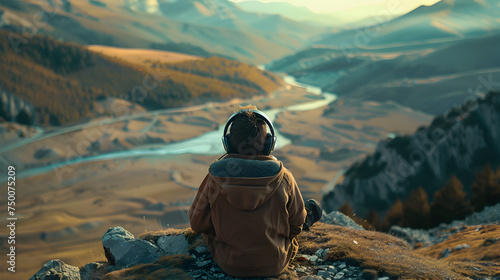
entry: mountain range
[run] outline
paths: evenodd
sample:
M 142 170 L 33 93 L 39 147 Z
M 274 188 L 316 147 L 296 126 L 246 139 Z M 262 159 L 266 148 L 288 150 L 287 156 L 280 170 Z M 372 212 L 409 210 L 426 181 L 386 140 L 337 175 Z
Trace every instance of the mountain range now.
M 431 6 L 427 6 L 423 5 L 405 15 L 399 16 L 392 15 L 393 19 L 387 22 L 380 22 L 372 26 L 368 26 L 353 30 L 355 33 L 364 32 L 369 39 L 361 38 L 363 45 L 381 47 L 415 44 L 430 43 L 437 41 L 445 41 L 489 35 L 497 33 L 500 28 L 500 23 L 497 16 L 500 12 L 500 2 L 493 0 L 443 0 Z M 340 33 L 326 35 L 321 39 L 316 42 L 317 44 L 332 45 L 337 46 L 345 42 L 353 45 L 352 30 L 348 30 Z
M 366 4 L 356 7 L 338 11 L 317 12 L 311 11 L 308 7 L 302 6 L 298 6 L 285 2 L 272 2 L 250 1 L 242 1 L 237 3 L 239 7 L 246 11 L 258 13 L 271 14 L 279 14 L 291 19 L 307 23 L 318 26 L 332 27 L 335 28 L 329 31 L 337 33 L 342 30 L 346 30 L 362 26 L 363 27 L 372 24 L 377 17 L 375 11 L 381 11 L 381 7 L 373 4 Z M 397 15 L 393 15 L 393 17 L 399 16 L 399 10 Z M 385 18 L 382 21 L 390 20 Z
M 52 36 L 59 40 L 75 42 L 81 44 L 93 44 L 137 48 L 152 48 L 171 47 L 180 44 L 194 46 L 209 54 L 227 57 L 254 64 L 267 63 L 284 55 L 293 53 L 307 46 L 323 29 L 290 20 L 278 15 L 269 15 L 246 12 L 228 0 L 138 1 L 116 1 L 106 0 L 96 1 L 54 0 L 49 2 L 50 6 L 43 5 L 36 1 L 28 0 L 24 1 L 0 1 L 0 25 L 2 29 L 21 32 L 27 18 L 32 18 L 37 12 L 44 14 L 44 22 L 40 23 L 34 33 Z
M 440 1 L 432 6 L 423 6 L 405 15 L 384 23 L 367 28 L 342 31 L 325 36 L 313 46 L 269 64 L 268 69 L 275 71 L 282 71 L 296 77 L 302 82 L 319 86 L 323 89 L 343 96 L 380 101 L 392 100 L 409 107 L 436 115 L 444 113 L 447 109 L 455 104 L 459 104 L 472 92 L 481 93 L 498 88 L 497 80 L 500 74 L 500 58 L 496 50 L 500 47 L 500 23 L 497 16 L 500 12 L 500 4 L 495 1 L 467 1 L 463 0 L 449 1 Z

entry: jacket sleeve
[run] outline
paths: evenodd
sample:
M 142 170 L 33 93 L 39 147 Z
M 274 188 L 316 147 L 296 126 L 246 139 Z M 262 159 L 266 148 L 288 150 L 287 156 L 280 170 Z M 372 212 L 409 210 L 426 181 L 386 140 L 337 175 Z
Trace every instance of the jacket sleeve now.
M 209 195 L 208 188 L 209 175 L 207 175 L 201 184 L 198 190 L 194 200 L 188 212 L 191 227 L 193 231 L 200 233 L 208 233 L 213 231 L 213 226 L 210 213 Z
M 302 226 L 305 222 L 306 218 L 306 212 L 304 202 L 301 193 L 295 180 L 293 176 L 290 172 L 287 177 L 289 184 L 290 191 L 289 194 L 289 199 L 287 205 L 287 209 L 289 214 L 290 234 L 291 239 L 298 235 L 302 230 Z

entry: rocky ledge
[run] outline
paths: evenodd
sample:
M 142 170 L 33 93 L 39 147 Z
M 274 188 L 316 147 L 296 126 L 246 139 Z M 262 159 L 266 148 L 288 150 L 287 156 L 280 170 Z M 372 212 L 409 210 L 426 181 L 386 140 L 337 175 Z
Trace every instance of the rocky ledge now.
M 481 245 L 488 246 L 489 258 L 475 254 L 476 260 L 460 260 L 456 258 L 436 256 L 431 247 L 428 251 L 417 251 L 405 240 L 383 233 L 364 230 L 347 217 L 337 211 L 324 215 L 323 219 L 306 232 L 301 233 L 299 240 L 300 246 L 299 253 L 290 266 L 278 277 L 269 279 L 374 279 L 382 280 L 399 279 L 500 279 L 500 253 L 492 254 L 490 252 L 500 252 L 500 242 L 493 242 Z M 77 280 L 100 279 L 104 280 L 121 279 L 237 279 L 225 274 L 212 259 L 209 251 L 201 236 L 190 229 L 170 229 L 143 234 L 136 238 L 122 227 L 112 227 L 103 235 L 102 242 L 107 261 L 90 263 L 80 268 L 66 264 L 60 260 L 50 260 L 30 280 L 66 279 Z M 488 225 L 484 231 L 468 230 L 468 238 L 500 235 L 500 225 Z M 475 249 L 482 251 L 471 241 L 472 246 L 463 250 Z

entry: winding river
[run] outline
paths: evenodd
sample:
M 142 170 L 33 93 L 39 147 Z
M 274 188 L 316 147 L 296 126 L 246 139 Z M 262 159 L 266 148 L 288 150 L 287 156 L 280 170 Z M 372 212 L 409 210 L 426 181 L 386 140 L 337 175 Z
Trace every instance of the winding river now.
M 23 171 L 17 175 L 22 178 L 36 175 L 51 171 L 59 167 L 94 161 L 124 158 L 130 158 L 146 156 L 171 155 L 188 154 L 188 153 L 200 155 L 219 155 L 225 153 L 221 141 L 224 125 L 220 125 L 217 129 L 193 138 L 159 147 L 149 148 L 140 148 L 97 155 L 93 156 L 78 158 L 45 166 Z M 279 113 L 290 111 L 307 111 L 322 107 L 336 100 L 337 96 L 332 93 L 322 92 L 321 88 L 300 83 L 295 81 L 294 77 L 288 76 L 282 79 L 290 85 L 305 88 L 308 93 L 317 95 L 323 97 L 310 102 L 267 110 L 263 110 L 273 122 Z M 278 130 L 275 130 L 277 138 L 276 149 L 279 149 L 291 143 L 291 140 L 280 134 Z

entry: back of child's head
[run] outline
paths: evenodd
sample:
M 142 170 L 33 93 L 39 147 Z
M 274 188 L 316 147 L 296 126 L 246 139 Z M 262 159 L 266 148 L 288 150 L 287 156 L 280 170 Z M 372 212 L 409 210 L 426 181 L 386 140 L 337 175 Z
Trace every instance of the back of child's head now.
M 258 155 L 262 153 L 267 132 L 266 127 L 266 123 L 251 111 L 246 111 L 243 113 L 238 115 L 233 121 L 230 128 L 230 140 L 233 151 L 235 151 L 240 154 L 247 155 Z M 247 106 L 241 107 L 236 111 L 249 110 L 258 110 L 256 106 L 248 105 Z

